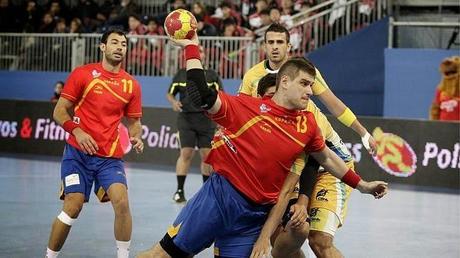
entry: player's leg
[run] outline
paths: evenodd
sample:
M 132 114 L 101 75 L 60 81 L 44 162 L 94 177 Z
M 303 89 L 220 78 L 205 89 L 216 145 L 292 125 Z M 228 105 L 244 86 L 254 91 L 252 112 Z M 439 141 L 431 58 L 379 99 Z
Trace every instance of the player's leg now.
M 212 167 L 209 164 L 205 163 L 205 161 L 210 151 L 210 148 L 200 148 L 199 151 L 201 159 L 200 167 L 202 176 L 203 178 L 203 184 L 208 179 L 212 171 Z
M 211 149 L 211 142 L 213 138 L 215 133 L 216 127 L 215 123 L 208 118 L 208 117 L 203 114 L 197 114 L 194 118 L 193 124 L 193 128 L 194 128 L 197 135 L 197 145 L 199 149 L 201 160 L 200 166 L 203 179 L 203 184 L 210 175 L 212 171 L 212 167 L 204 162 L 206 159 Z
M 98 158 L 99 162 L 98 170 L 96 174 L 95 187 L 95 191 L 99 199 L 102 201 L 110 200 L 115 214 L 114 227 L 114 233 L 117 249 L 117 258 L 127 258 L 129 254 L 129 250 L 132 230 L 132 218 L 129 205 L 126 177 L 122 161 L 118 159 L 106 159 Z
M 287 215 L 290 211 L 290 206 L 294 204 L 298 199 L 292 199 L 289 203 L 287 208 L 283 217 L 283 222 L 280 226 L 275 235 L 272 239 L 272 244 L 273 248 L 271 253 L 274 258 L 293 257 L 291 258 L 304 258 L 306 257 L 301 248 L 303 244 L 307 238 L 309 233 L 309 223 L 305 223 L 302 227 L 298 228 L 291 228 L 288 223 L 289 217 L 288 219 Z
M 160 243 L 141 253 L 137 256 L 142 258 L 149 257 L 189 257 L 200 252 L 211 245 L 215 239 L 217 234 L 225 233 L 225 221 L 222 216 L 228 213 L 227 208 L 222 200 L 227 194 L 221 179 L 217 174 L 210 177 L 208 184 L 203 185 L 197 193 L 190 199 L 169 228 Z
M 337 230 L 342 224 L 346 214 L 347 206 L 347 201 L 351 191 L 350 187 L 341 182 L 328 173 L 324 172 L 319 174 L 317 183 L 313 192 L 310 207 L 310 215 L 311 221 L 309 237 L 309 245 L 317 257 L 343 257 L 340 251 L 333 245 L 334 236 Z
M 70 231 L 72 225 L 78 216 L 83 206 L 84 201 L 85 197 L 83 193 L 70 193 L 65 195 L 63 207 L 61 213 L 57 216 L 52 225 L 51 232 L 49 238 L 47 254 L 47 258 L 57 257 L 58 252 L 60 251 Z
M 52 226 L 48 244 L 46 258 L 57 257 L 68 235 L 73 224 L 81 211 L 84 202 L 89 200 L 89 196 L 93 181 L 93 176 L 91 172 L 87 171 L 85 167 L 86 155 L 73 147 L 67 144 L 64 150 L 63 159 L 61 165 L 61 193 L 60 198 L 64 200 L 62 210 L 53 223 Z
M 338 249 L 334 246 L 333 242 L 334 236 L 328 233 L 323 232 L 319 231 L 312 230 L 310 231 L 309 240 L 309 244 L 311 248 L 315 254 L 318 258 L 339 258 L 344 257 Z
M 178 120 L 179 140 L 181 148 L 179 157 L 176 163 L 176 171 L 177 185 L 177 189 L 173 196 L 173 200 L 179 203 L 186 201 L 184 189 L 184 186 L 187 174 L 190 168 L 194 155 L 194 150 L 196 143 L 197 138 L 195 132 L 191 128 L 189 122 L 187 118 L 188 115 L 180 113 L 178 116 Z

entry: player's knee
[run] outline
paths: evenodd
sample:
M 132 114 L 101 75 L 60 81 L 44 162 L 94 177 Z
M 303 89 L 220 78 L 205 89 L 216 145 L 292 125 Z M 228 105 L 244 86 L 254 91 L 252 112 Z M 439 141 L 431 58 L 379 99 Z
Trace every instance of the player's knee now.
M 81 211 L 83 206 L 83 203 L 77 202 L 65 202 L 63 208 L 63 212 L 67 214 L 70 218 L 75 219 L 77 218 Z
M 193 151 L 195 151 L 191 148 L 185 148 L 181 150 L 180 154 L 181 158 L 185 161 L 191 161 L 193 157 Z
M 323 250 L 328 249 L 332 247 L 332 237 L 324 233 L 318 232 L 310 232 L 308 239 L 309 239 L 309 244 L 312 249 L 315 253 L 321 252 Z
M 57 217 L 58 220 L 64 224 L 66 224 L 68 226 L 72 226 L 75 221 L 76 221 L 76 217 L 72 218 L 70 215 L 63 211 L 61 211 L 61 212 Z
M 292 229 L 292 233 L 294 237 L 298 239 L 302 239 L 306 240 L 308 238 L 309 234 L 309 225 L 308 223 L 304 223 L 304 225 L 298 228 L 296 228 Z
M 124 215 L 129 214 L 129 202 L 127 196 L 125 197 L 123 197 L 112 200 L 112 204 L 117 215 Z

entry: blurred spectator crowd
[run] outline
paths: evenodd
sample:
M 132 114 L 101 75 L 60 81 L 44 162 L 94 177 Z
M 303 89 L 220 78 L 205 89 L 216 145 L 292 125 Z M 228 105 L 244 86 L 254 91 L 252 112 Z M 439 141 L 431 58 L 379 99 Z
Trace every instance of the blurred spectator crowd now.
M 275 22 L 283 23 L 288 27 L 292 26 L 292 16 L 301 11 L 309 8 L 321 0 L 241 0 L 239 4 L 235 4 L 231 1 L 224 0 L 214 6 L 197 1 L 190 4 L 185 0 L 170 0 L 165 4 L 158 6 L 156 13 L 144 13 L 146 9 L 142 4 L 146 1 L 126 0 L 75 0 L 74 6 L 68 6 L 64 0 L 37 1 L 33 0 L 24 1 L 0 0 L 0 32 L 51 33 L 102 33 L 110 27 L 118 27 L 137 35 L 164 35 L 164 30 L 162 25 L 166 16 L 169 11 L 180 8 L 189 10 L 196 16 L 198 23 L 198 34 L 202 36 L 252 36 L 257 29 Z

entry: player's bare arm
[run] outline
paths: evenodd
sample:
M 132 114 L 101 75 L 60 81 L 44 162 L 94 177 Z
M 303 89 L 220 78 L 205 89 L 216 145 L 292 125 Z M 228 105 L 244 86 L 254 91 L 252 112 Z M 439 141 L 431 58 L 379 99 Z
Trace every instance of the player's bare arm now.
M 327 89 L 318 96 L 321 102 L 325 104 L 327 108 L 335 117 L 339 117 L 349 110 L 347 106 L 329 89 Z M 354 119 L 350 126 L 357 134 L 359 134 L 362 139 L 364 146 L 371 154 L 375 154 L 377 146 L 375 139 L 371 136 L 364 126 L 360 123 L 358 119 Z
M 171 94 L 167 93 L 166 96 L 166 97 L 168 101 L 171 105 L 173 109 L 173 111 L 177 112 L 181 112 L 182 110 L 182 103 L 178 100 Z
M 282 217 L 286 209 L 289 202 L 290 196 L 295 187 L 295 186 L 299 179 L 299 175 L 294 173 L 290 172 L 286 178 L 284 182 L 283 186 L 281 190 L 276 204 L 272 208 L 264 225 L 258 239 L 254 245 L 250 258 L 267 257 L 270 253 L 270 238 L 273 233 L 280 223 Z M 304 222 L 307 218 L 306 214 L 302 218 Z
M 353 187 L 358 189 L 362 193 L 367 193 L 372 195 L 376 198 L 382 198 L 388 191 L 388 183 L 381 181 L 376 181 L 368 182 L 362 179 L 361 179 L 354 185 L 350 185 L 347 178 L 350 174 L 348 173 L 353 173 L 340 158 L 333 152 L 328 148 L 323 148 L 323 151 L 315 152 L 310 154 L 328 171 L 333 175 Z
M 127 118 L 128 132 L 129 132 L 130 140 L 132 147 L 136 152 L 137 153 L 142 153 L 144 148 L 144 145 L 142 139 L 141 140 L 142 127 L 141 123 L 140 118 Z
M 72 119 L 70 113 L 74 107 L 74 103 L 66 99 L 61 97 L 58 101 L 56 105 L 53 113 L 53 117 L 55 121 L 59 124 L 64 127 L 66 123 L 72 123 Z M 77 142 L 81 148 L 84 153 L 91 155 L 95 154 L 99 148 L 98 147 L 96 141 L 88 134 L 78 126 L 74 126 L 74 128 L 71 132 L 75 137 Z

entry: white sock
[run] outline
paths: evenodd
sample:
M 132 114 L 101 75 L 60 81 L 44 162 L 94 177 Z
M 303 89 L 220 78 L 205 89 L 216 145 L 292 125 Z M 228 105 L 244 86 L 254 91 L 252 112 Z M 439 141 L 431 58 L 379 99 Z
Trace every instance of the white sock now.
M 47 247 L 47 250 L 45 258 L 54 258 L 58 257 L 59 253 L 59 251 L 56 251 L 58 252 L 52 250 Z
M 128 258 L 129 256 L 129 252 L 130 242 L 132 241 L 120 241 L 116 240 L 117 252 L 117 258 Z

